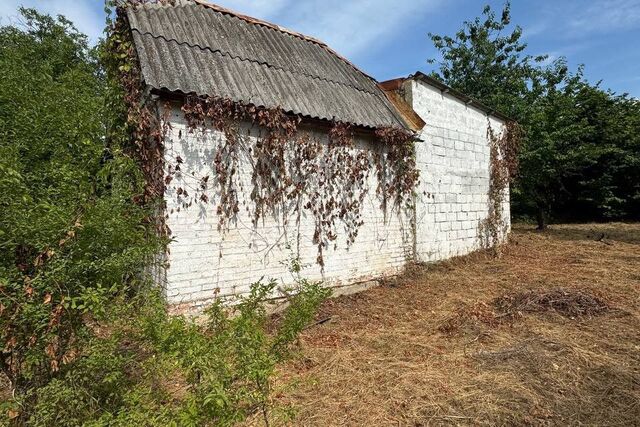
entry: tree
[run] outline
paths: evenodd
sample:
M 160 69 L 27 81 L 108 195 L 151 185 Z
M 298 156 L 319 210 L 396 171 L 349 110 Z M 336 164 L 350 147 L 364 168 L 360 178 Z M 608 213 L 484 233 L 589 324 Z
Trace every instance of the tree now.
M 569 194 L 565 184 L 567 178 L 580 174 L 585 162 L 589 161 L 586 155 L 575 143 L 586 135 L 589 131 L 575 107 L 575 96 L 582 86 L 582 73 L 580 69 L 576 75 L 569 75 L 564 61 L 560 60 L 546 70 L 541 70 L 541 78 L 535 83 L 538 94 L 533 101 L 527 115 L 520 119 L 525 123 L 527 135 L 520 154 L 520 171 L 518 183 L 514 190 L 514 200 L 521 211 L 535 212 L 538 228 L 542 230 L 546 227 L 548 213 Z
M 516 25 L 508 35 L 503 34 L 510 28 L 511 20 L 510 2 L 507 2 L 499 19 L 488 5 L 483 10 L 484 19 L 479 17 L 472 21 L 466 21 L 454 37 L 428 34 L 441 56 L 440 60 L 430 59 L 428 63 L 440 65 L 432 75 L 462 92 L 477 99 L 515 119 L 526 116 L 530 106 L 527 101 L 534 97 L 535 93 L 532 88 L 539 79 L 539 65 L 547 56 L 532 56 L 525 54 L 527 45 L 521 41 L 522 29 Z
M 520 171 L 512 191 L 513 210 L 520 214 L 535 214 L 539 229 L 545 229 L 548 215 L 563 219 L 608 219 L 638 216 L 638 188 L 638 103 L 627 96 L 617 96 L 585 81 L 582 66 L 574 73 L 570 72 L 563 57 L 545 65 L 547 57 L 527 55 L 527 44 L 521 41 L 522 29 L 511 25 L 511 8 L 507 1 L 499 18 L 488 5 L 483 9 L 483 17 L 464 24 L 454 37 L 429 34 L 441 57 L 440 61 L 432 59 L 428 62 L 440 64 L 433 75 L 453 87 L 508 115 L 520 123 L 525 135 L 520 154 Z
M 581 138 L 573 140 L 574 146 L 581 151 L 576 155 L 582 159 L 580 172 L 566 182 L 566 186 L 572 197 L 565 204 L 558 207 L 560 211 L 569 212 L 572 217 L 578 219 L 614 219 L 639 217 L 638 202 L 638 188 L 640 188 L 640 177 L 638 168 L 640 155 L 640 109 L 637 101 L 633 101 L 626 95 L 617 95 L 610 91 L 605 91 L 600 88 L 600 84 L 592 85 L 582 83 L 574 98 L 577 118 L 587 131 L 582 133 Z
M 142 277 L 142 266 L 160 248 L 143 226 L 147 213 L 131 201 L 140 189 L 136 183 L 137 167 L 114 146 L 109 153 L 105 153 L 105 85 L 95 51 L 89 48 L 86 36 L 81 34 L 63 16 L 55 19 L 30 9 L 19 9 L 25 21 L 24 27 L 7 26 L 0 28 L 0 195 L 0 280 L 0 369 L 8 376 L 16 393 L 44 382 L 65 363 L 72 360 L 78 338 L 89 332 L 87 321 L 100 315 L 113 295 L 124 291 Z

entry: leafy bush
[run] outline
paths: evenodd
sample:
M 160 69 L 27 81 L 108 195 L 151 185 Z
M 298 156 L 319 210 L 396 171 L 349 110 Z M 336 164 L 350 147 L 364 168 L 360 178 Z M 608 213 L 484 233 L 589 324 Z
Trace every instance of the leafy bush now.
M 105 120 L 106 85 L 97 60 L 96 50 L 88 47 L 87 39 L 62 17 L 54 19 L 30 9 L 20 9 L 25 21 L 24 28 L 9 26 L 0 28 L 0 189 L 0 290 L 0 369 L 10 380 L 14 392 L 21 393 L 47 383 L 53 374 L 75 358 L 78 351 L 77 344 L 88 332 L 87 321 L 101 316 L 113 297 L 126 292 L 144 282 L 143 267 L 161 248 L 159 240 L 143 226 L 148 215 L 146 210 L 132 203 L 140 188 L 139 172 L 135 162 L 123 155 L 115 144 L 105 149 L 105 138 L 109 125 Z
M 47 384 L 29 391 L 23 399 L 37 403 L 23 418 L 25 423 L 36 426 L 114 425 L 129 426 L 134 424 L 187 426 L 230 425 L 258 411 L 268 417 L 270 382 L 277 364 L 287 357 L 298 335 L 312 319 L 319 305 L 330 292 L 318 284 L 301 281 L 276 326 L 272 325 L 265 310 L 265 303 L 273 293 L 276 283 L 272 282 L 253 284 L 250 293 L 230 309 L 218 301 L 207 310 L 203 325 L 183 317 L 168 316 L 162 296 L 150 290 L 127 304 L 120 300 L 106 322 L 95 328 L 95 334 L 87 340 L 80 357 L 71 364 L 63 366 L 58 376 Z M 11 406 L 18 411 L 22 402 L 18 398 Z

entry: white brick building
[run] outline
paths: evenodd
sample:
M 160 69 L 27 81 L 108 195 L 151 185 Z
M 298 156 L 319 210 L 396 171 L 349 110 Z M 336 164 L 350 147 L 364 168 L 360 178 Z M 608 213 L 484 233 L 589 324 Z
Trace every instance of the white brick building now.
M 418 192 L 420 196 L 416 208 L 416 256 L 419 261 L 431 262 L 469 253 L 480 248 L 479 224 L 487 217 L 489 202 L 489 182 L 490 150 L 487 132 L 489 124 L 497 135 L 501 133 L 508 119 L 477 102 L 418 72 L 412 77 L 385 83 L 386 87 L 396 87 L 406 101 L 425 123 L 419 134 L 421 138 L 416 147 L 418 163 L 421 174 L 421 185 Z M 504 220 L 508 228 L 510 223 L 508 195 L 503 210 L 506 214 Z
M 147 5 L 129 11 L 128 16 L 145 83 L 156 97 L 173 101 L 169 117 L 171 128 L 165 138 L 165 169 L 180 159 L 180 171 L 165 188 L 166 222 L 174 238 L 167 249 L 168 264 L 163 279 L 169 303 L 201 306 L 217 296 L 235 296 L 246 292 L 251 284 L 264 277 L 277 279 L 284 284 L 292 281 L 285 262 L 293 253 L 307 266 L 303 276 L 323 281 L 330 286 L 348 286 L 399 272 L 408 262 L 432 262 L 480 249 L 480 225 L 488 213 L 490 154 L 487 130 L 488 124 L 499 134 L 507 119 L 420 73 L 380 85 L 320 42 L 282 28 L 197 1 L 182 1 L 174 6 Z M 340 233 L 324 254 L 324 268 L 316 262 L 318 250 L 313 238 L 315 224 L 312 215 L 302 215 L 298 224 L 293 216 L 286 226 L 281 215 L 264 216 L 255 226 L 251 217 L 252 155 L 244 156 L 239 163 L 240 211 L 228 230 L 220 231 L 215 196 L 186 204 L 178 189 L 197 187 L 200 177 L 214 175 L 214 148 L 224 141 L 224 134 L 212 129 L 190 133 L 181 107 L 183 94 L 214 96 L 263 107 L 280 107 L 290 115 L 301 117 L 300 131 L 326 144 L 328 125 L 335 121 L 349 123 L 355 130 L 355 149 L 371 153 L 379 149 L 374 130 L 383 126 L 402 127 L 416 132 L 416 161 L 421 176 L 413 209 L 382 210 L 375 173 L 369 175 L 363 209 L 363 223 L 353 244 L 348 247 L 345 235 Z M 261 129 L 250 123 L 238 123 L 241 135 L 248 145 L 255 144 Z

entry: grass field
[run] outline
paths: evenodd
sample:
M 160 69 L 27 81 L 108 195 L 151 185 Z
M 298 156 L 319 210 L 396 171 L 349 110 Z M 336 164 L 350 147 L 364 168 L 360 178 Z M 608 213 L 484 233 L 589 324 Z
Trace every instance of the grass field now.
M 400 278 L 363 293 L 327 301 L 317 319 L 331 319 L 304 332 L 299 357 L 282 368 L 275 386 L 275 404 L 286 409 L 272 413 L 273 424 L 321 426 L 436 425 L 640 425 L 640 225 L 611 224 L 555 226 L 541 234 L 526 226 L 516 226 L 502 257 L 497 260 L 481 252 L 433 266 L 413 269 Z

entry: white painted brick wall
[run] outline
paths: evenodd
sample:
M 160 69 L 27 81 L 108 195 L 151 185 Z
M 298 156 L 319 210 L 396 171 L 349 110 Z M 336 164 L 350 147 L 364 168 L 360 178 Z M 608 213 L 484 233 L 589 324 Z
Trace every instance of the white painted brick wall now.
M 420 135 L 422 141 L 417 143 L 417 161 L 421 174 L 421 182 L 418 192 L 419 197 L 416 208 L 416 254 L 419 261 L 432 262 L 469 253 L 480 248 L 479 225 L 488 215 L 489 202 L 488 198 L 490 153 L 487 131 L 488 122 L 498 135 L 502 130 L 505 122 L 488 117 L 485 113 L 434 87 L 418 81 L 407 81 L 404 86 L 405 98 L 426 124 Z M 509 204 L 507 195 L 504 208 L 505 218 L 509 224 Z
M 253 229 L 250 213 L 245 210 L 250 202 L 251 185 L 251 169 L 246 162 L 241 175 L 244 192 L 241 196 L 241 210 L 238 223 L 225 234 L 218 231 L 219 219 L 215 212 L 217 197 L 209 190 L 210 201 L 194 203 L 190 208 L 182 208 L 175 193 L 177 188 L 183 187 L 192 194 L 198 186 L 198 179 L 207 175 L 215 176 L 212 169 L 214 140 L 225 137 L 218 132 L 189 134 L 180 109 L 173 109 L 171 116 L 172 127 L 166 141 L 165 159 L 168 164 L 175 164 L 178 155 L 185 161 L 181 166 L 184 175 L 175 178 L 166 189 L 167 223 L 172 232 L 173 241 L 169 245 L 169 267 L 166 273 L 166 294 L 170 304 L 190 303 L 203 304 L 215 297 L 217 291 L 221 297 L 247 293 L 250 284 L 262 278 L 278 280 L 281 284 L 290 284 L 292 277 L 283 263 L 291 253 L 286 247 L 288 242 L 295 242 L 296 232 L 293 217 L 286 230 L 280 221 L 270 218 L 261 221 L 257 229 Z M 314 220 L 310 215 L 301 220 L 301 261 L 309 267 L 302 272 L 308 279 L 323 280 L 331 286 L 348 284 L 397 273 L 412 255 L 412 237 L 409 220 L 395 213 L 388 216 L 386 223 L 376 192 L 377 180 L 372 172 L 363 214 L 364 223 L 354 244 L 347 250 L 345 232 L 341 233 L 336 241 L 337 249 L 331 248 L 324 250 L 325 269 L 323 274 L 316 262 L 317 246 L 313 244 Z M 367 149 L 373 141 L 357 138 L 356 145 L 361 149 Z M 249 135 L 257 135 L 258 129 L 248 127 L 243 131 Z M 314 135 L 326 142 L 326 135 L 315 131 Z M 338 230 L 345 230 L 339 222 Z
M 209 191 L 209 203 L 196 202 L 189 208 L 182 208 L 175 193 L 177 188 L 182 187 L 193 193 L 201 176 L 214 175 L 212 168 L 214 142 L 225 137 L 218 132 L 189 134 L 179 107 L 171 111 L 172 128 L 167 136 L 165 158 L 167 164 L 174 164 L 179 155 L 184 161 L 182 167 L 183 175 L 175 178 L 167 188 L 165 196 L 168 216 L 167 224 L 174 234 L 169 249 L 165 288 L 169 304 L 203 305 L 216 296 L 232 296 L 246 293 L 252 283 L 262 278 L 278 280 L 281 284 L 290 284 L 292 278 L 284 264 L 291 252 L 285 247 L 296 239 L 295 221 L 290 217 L 289 227 L 283 227 L 281 220 L 266 218 L 253 230 L 250 213 L 251 169 L 246 158 L 240 175 L 244 192 L 241 196 L 241 210 L 238 223 L 225 234 L 218 231 L 219 219 L 215 212 L 217 198 Z M 489 165 L 490 158 L 486 114 L 435 88 L 419 82 L 411 81 L 405 83 L 405 98 L 426 123 L 417 146 L 417 162 L 421 175 L 416 211 L 416 259 L 431 262 L 466 254 L 480 248 L 479 225 L 488 215 Z M 413 257 L 413 237 L 409 219 L 403 214 L 391 213 L 386 220 L 376 193 L 377 180 L 372 172 L 363 215 L 364 223 L 354 244 L 347 250 L 344 231 L 339 235 L 336 247 L 324 251 L 325 266 L 324 273 L 316 263 L 317 247 L 313 243 L 314 221 L 311 216 L 303 217 L 300 229 L 300 255 L 303 263 L 308 265 L 302 275 L 313 280 L 322 280 L 330 286 L 344 285 L 396 273 Z M 375 141 L 358 136 L 357 149 L 369 149 Z M 504 123 L 490 117 L 491 126 L 499 133 Z M 259 132 L 256 128 L 244 126 L 244 133 L 250 138 Z M 326 135 L 315 130 L 312 135 L 326 142 Z M 507 196 L 505 204 L 506 219 L 508 223 L 509 204 Z

